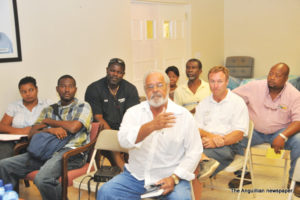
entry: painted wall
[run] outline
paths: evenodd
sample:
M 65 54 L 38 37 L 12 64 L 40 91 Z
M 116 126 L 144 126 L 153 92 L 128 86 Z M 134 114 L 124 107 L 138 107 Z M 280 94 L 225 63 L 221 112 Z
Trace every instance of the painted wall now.
M 131 62 L 132 62 L 130 28 L 130 0 L 113 0 L 109 1 L 89 0 L 53 0 L 49 1 L 31 0 L 22 1 L 18 0 L 18 9 L 21 39 L 23 61 L 11 63 L 0 63 L 0 92 L 3 96 L 0 100 L 0 116 L 2 116 L 6 109 L 8 104 L 20 98 L 17 86 L 19 80 L 25 76 L 30 75 L 36 78 L 38 83 L 40 98 L 50 98 L 56 101 L 58 98 L 55 89 L 57 80 L 61 75 L 70 74 L 76 78 L 78 88 L 77 97 L 82 100 L 87 86 L 92 82 L 106 75 L 106 67 L 110 58 L 115 57 L 119 57 L 125 60 L 127 68 L 125 78 L 130 81 L 132 77 Z M 203 63 L 205 78 L 209 67 L 220 63 L 223 59 L 223 1 L 215 0 L 189 0 L 191 7 L 192 26 L 191 31 L 191 57 L 199 57 Z M 174 3 L 187 3 L 181 0 Z
M 224 56 L 243 55 L 247 55 L 255 58 L 255 65 L 254 76 L 257 77 L 263 76 L 267 74 L 271 66 L 279 62 L 285 62 L 291 67 L 291 74 L 300 75 L 300 58 L 299 54 L 300 50 L 300 0 L 225 0 L 224 3 Z
M 90 83 L 102 77 L 106 74 L 106 67 L 111 57 L 119 57 L 123 58 L 129 67 L 131 64 L 131 53 L 130 30 L 129 22 L 130 16 L 130 2 L 122 0 L 105 1 L 105 6 L 103 1 L 95 0 L 53 0 L 49 1 L 31 0 L 22 1 L 17 1 L 19 18 L 23 61 L 10 63 L 0 63 L 0 93 L 2 94 L 0 100 L 0 117 L 4 113 L 9 103 L 20 98 L 17 86 L 19 80 L 25 76 L 30 75 L 36 78 L 39 89 L 39 98 L 50 98 L 56 101 L 58 98 L 55 89 L 57 80 L 61 75 L 70 74 L 76 79 L 78 88 L 77 97 L 83 99 L 86 88 Z M 125 77 L 130 79 L 130 74 L 126 74 Z
M 223 63 L 224 55 L 224 2 L 219 0 L 191 0 L 191 7 L 192 18 L 191 27 L 191 50 L 192 48 L 191 56 L 198 58 L 202 62 L 203 68 L 202 78 L 207 81 L 207 74 L 210 68 Z

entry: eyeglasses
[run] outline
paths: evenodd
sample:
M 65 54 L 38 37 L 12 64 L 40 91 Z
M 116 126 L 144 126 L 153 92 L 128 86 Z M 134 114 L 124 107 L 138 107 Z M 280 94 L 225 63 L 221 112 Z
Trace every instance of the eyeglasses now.
M 160 89 L 164 87 L 166 85 L 163 83 L 156 83 L 158 84 L 154 84 L 146 85 L 145 89 L 146 87 L 146 90 L 152 90 L 156 87 L 158 89 Z

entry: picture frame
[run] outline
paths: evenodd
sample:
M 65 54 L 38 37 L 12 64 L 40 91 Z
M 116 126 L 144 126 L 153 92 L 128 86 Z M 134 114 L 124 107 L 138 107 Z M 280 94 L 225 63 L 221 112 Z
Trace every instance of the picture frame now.
M 16 0 L 0 0 L 0 20 L 0 34 L 0 63 L 5 62 L 13 62 L 22 61 L 21 47 L 20 38 L 19 25 L 17 8 L 17 4 Z

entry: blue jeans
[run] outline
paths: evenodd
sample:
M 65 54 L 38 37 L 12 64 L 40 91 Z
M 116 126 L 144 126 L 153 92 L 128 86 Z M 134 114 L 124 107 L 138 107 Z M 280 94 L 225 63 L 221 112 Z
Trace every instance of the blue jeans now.
M 241 144 L 241 142 L 238 142 L 238 143 L 221 147 L 215 148 L 207 148 L 203 150 L 203 152 L 207 157 L 212 158 L 218 161 L 220 164 L 213 174 L 210 176 L 215 176 L 216 174 L 224 169 L 233 161 L 236 154 L 240 154 L 243 155 L 243 147 Z
M 300 132 L 296 133 L 293 136 L 289 137 L 288 141 L 285 144 L 284 148 L 291 151 L 290 156 L 291 160 L 290 165 L 289 176 L 290 178 L 294 175 L 293 174 L 296 162 L 298 157 L 300 157 Z M 274 139 L 278 136 L 279 133 L 283 132 L 284 129 L 282 129 L 272 134 L 264 134 L 259 132 L 255 130 L 254 129 L 253 134 L 251 146 L 253 146 L 264 143 L 268 143 L 272 144 Z M 242 144 L 245 148 L 247 145 L 248 140 L 247 138 L 242 140 Z
M 108 182 L 103 185 L 99 190 L 97 196 L 97 200 L 139 200 L 141 195 L 146 191 L 144 187 L 144 181 L 140 181 L 130 174 L 130 172 L 124 167 L 124 172 L 116 176 Z M 178 200 L 191 200 L 191 190 L 189 181 L 181 180 L 174 188 L 172 192 L 164 196 L 157 197 L 157 199 Z
M 28 153 L 21 154 L 16 156 L 4 159 L 0 161 L 0 179 L 3 179 L 4 183 L 12 183 L 15 188 L 18 183 L 18 179 L 25 178 L 27 174 L 38 169 L 39 171 L 34 179 L 34 182 L 41 194 L 43 200 L 61 200 L 61 194 L 62 190 L 61 185 L 58 179 L 61 175 L 61 166 L 62 155 L 66 152 L 72 149 L 69 148 L 64 148 L 59 151 L 55 153 L 52 157 L 44 163 L 32 158 Z M 71 157 L 68 162 L 68 169 L 74 169 L 82 167 L 86 161 L 85 155 L 80 155 L 82 154 Z

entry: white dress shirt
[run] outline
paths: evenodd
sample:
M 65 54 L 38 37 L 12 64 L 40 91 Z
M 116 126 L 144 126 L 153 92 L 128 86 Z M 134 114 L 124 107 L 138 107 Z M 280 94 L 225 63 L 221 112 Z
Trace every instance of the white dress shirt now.
M 38 103 L 31 111 L 26 108 L 23 103 L 23 100 L 19 100 L 13 103 L 9 104 L 9 105 L 6 111 L 6 114 L 13 118 L 12 125 L 12 127 L 17 128 L 22 128 L 26 127 L 31 126 L 34 124 L 41 112 L 44 108 L 49 106 L 49 105 L 53 104 L 53 101 L 47 99 L 43 100 L 40 100 L 39 98 Z
M 172 175 L 173 173 L 182 179 L 191 180 L 195 178 L 194 171 L 196 168 L 201 157 L 203 149 L 200 135 L 193 117 L 188 110 L 176 104 L 169 99 L 166 111 L 173 113 L 176 118 L 176 123 L 170 128 L 166 128 L 153 132 L 142 141 L 136 144 L 135 143 L 138 133 L 142 125 L 153 120 L 153 115 L 147 100 L 127 110 L 122 121 L 118 135 L 119 140 L 121 147 L 129 149 L 129 161 L 125 166 L 133 176 L 139 180 L 145 180 L 145 185 L 152 184 L 164 178 Z
M 238 130 L 243 132 L 245 137 L 248 134 L 249 120 L 248 110 L 246 105 L 242 98 L 237 95 L 233 93 L 228 89 L 228 92 L 226 96 L 222 101 L 218 102 L 214 100 L 212 95 L 211 95 L 200 102 L 196 108 L 195 119 L 197 124 L 199 128 L 211 133 L 220 135 L 224 136 L 233 131 Z

